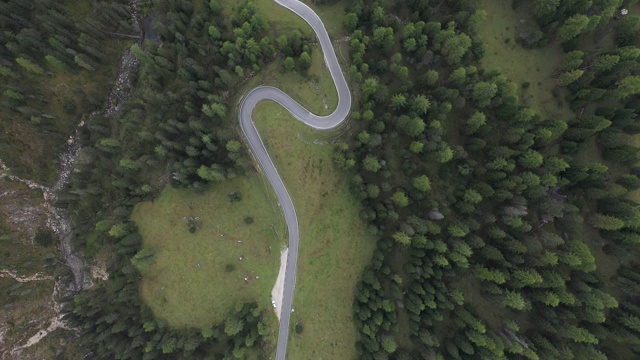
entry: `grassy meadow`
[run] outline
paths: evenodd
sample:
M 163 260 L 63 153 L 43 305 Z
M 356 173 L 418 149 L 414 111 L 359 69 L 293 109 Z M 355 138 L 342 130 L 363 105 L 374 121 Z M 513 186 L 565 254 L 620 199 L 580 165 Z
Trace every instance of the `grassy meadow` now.
M 526 14 L 512 10 L 511 1 L 479 0 L 476 8 L 483 9 L 487 12 L 487 18 L 481 25 L 479 29 L 479 36 L 488 48 L 480 63 L 485 70 L 499 70 L 519 87 L 520 93 L 519 95 L 524 104 L 532 108 L 546 117 L 567 120 L 574 116 L 566 103 L 559 101 L 553 96 L 553 92 L 556 87 L 555 80 L 550 77 L 561 63 L 563 56 L 562 49 L 559 44 L 551 44 L 542 48 L 532 49 L 526 49 L 515 42 L 520 20 L 527 22 L 535 21 Z M 531 85 L 526 90 L 522 86 L 526 81 Z
M 234 106 L 234 114 L 231 119 L 235 122 L 237 121 L 237 107 L 239 106 L 240 98 L 250 90 L 259 85 L 267 85 L 276 87 L 288 94 L 306 108 L 315 113 L 321 115 L 326 115 L 331 113 L 335 108 L 337 104 L 337 93 L 329 72 L 324 63 L 323 54 L 319 46 L 315 45 L 312 48 L 312 65 L 309 71 L 309 76 L 304 76 L 297 71 L 287 72 L 282 69 L 282 58 L 268 65 L 247 82 L 238 93 L 238 101 L 237 106 Z
M 265 309 L 271 309 L 270 293 L 278 272 L 280 253 L 281 237 L 285 236 L 285 224 L 276 204 L 261 177 L 255 174 L 239 177 L 219 183 L 203 194 L 167 187 L 155 201 L 140 203 L 135 208 L 132 218 L 138 225 L 144 240 L 144 246 L 156 250 L 156 263 L 143 272 L 141 295 L 157 317 L 164 319 L 172 326 L 179 328 L 189 326 L 204 327 L 224 320 L 238 302 L 256 301 Z M 199 217 L 196 233 L 190 233 L 185 217 Z M 229 196 L 231 192 L 240 193 L 241 201 L 231 202 Z M 246 216 L 254 220 L 250 225 L 245 222 Z
M 375 247 L 375 238 L 366 232 L 366 226 L 360 218 L 358 201 L 351 195 L 348 186 L 348 175 L 335 168 L 332 161 L 334 140 L 343 136 L 345 129 L 328 132 L 313 131 L 293 118 L 287 111 L 275 103 L 266 102 L 259 104 L 254 113 L 255 123 L 276 166 L 293 200 L 299 218 L 301 237 L 297 278 L 288 354 L 291 359 L 357 359 L 355 345 L 358 335 L 352 319 L 352 307 L 354 288 Z M 318 46 L 313 46 L 313 63 L 307 78 L 296 72 L 283 72 L 280 59 L 264 69 L 248 82 L 243 91 L 248 90 L 259 84 L 275 86 L 286 92 L 314 113 L 329 114 L 337 104 L 337 94 L 329 73 L 325 67 L 321 50 Z M 331 37 L 335 40 L 342 32 L 341 24 L 344 8 L 337 5 L 328 7 L 313 7 L 325 21 Z M 345 61 L 341 54 L 346 54 L 348 50 L 344 44 L 336 44 L 335 48 L 340 62 Z M 297 324 L 302 325 L 303 331 L 299 334 L 294 330 Z
M 284 222 L 269 184 L 261 174 L 251 173 L 218 184 L 201 194 L 167 188 L 157 200 L 137 205 L 132 217 L 137 223 L 144 238 L 144 246 L 156 249 L 156 263 L 144 272 L 141 294 L 156 315 L 177 327 L 193 325 L 202 327 L 223 319 L 236 301 L 257 299 L 263 308 L 270 308 L 270 294 L 279 266 L 279 247 L 288 241 Z M 301 323 L 303 331 L 299 334 L 292 330 L 288 357 L 295 359 L 356 359 L 355 343 L 358 335 L 352 319 L 353 291 L 364 267 L 369 262 L 376 240 L 366 232 L 366 225 L 360 219 L 358 202 L 349 191 L 347 174 L 334 167 L 332 159 L 335 139 L 343 136 L 346 128 L 328 133 L 316 132 L 299 123 L 276 103 L 260 103 L 254 114 L 255 123 L 292 197 L 299 218 L 301 237 L 298 271 L 291 328 Z M 283 72 L 280 58 L 252 76 L 234 95 L 238 106 L 242 96 L 256 85 L 277 86 L 316 114 L 329 114 L 337 105 L 337 93 L 323 60 L 323 54 L 319 46 L 312 45 L 313 64 L 307 77 L 295 72 Z M 311 29 L 304 21 L 272 1 L 255 0 L 258 10 L 266 16 L 275 34 L 298 29 L 311 36 Z M 326 21 L 332 39 L 342 36 L 343 5 L 313 7 Z M 201 225 L 194 235 L 188 232 L 184 216 L 200 216 Z M 230 203 L 227 194 L 238 190 L 242 195 L 242 202 Z M 347 52 L 345 44 L 336 44 L 336 51 L 341 62 Z M 224 1 L 225 11 L 231 14 L 236 3 Z M 246 225 L 243 220 L 248 214 L 254 218 L 254 224 Z M 229 106 L 234 109 L 229 120 L 236 122 L 237 106 Z M 225 271 L 226 264 L 234 264 L 236 269 L 230 273 Z M 261 278 L 245 282 L 245 275 Z M 274 223 L 278 236 L 270 227 Z
M 332 139 L 341 134 L 335 132 L 325 133 L 313 131 L 294 119 L 279 105 L 272 103 L 261 103 L 254 114 L 256 125 L 292 197 L 299 219 L 301 235 L 298 272 L 294 302 L 295 312 L 292 317 L 292 329 L 298 322 L 304 327 L 301 335 L 292 330 L 289 345 L 289 357 L 293 359 L 353 359 L 357 357 L 354 345 L 357 338 L 356 328 L 352 320 L 354 288 L 365 265 L 369 263 L 375 244 L 375 239 L 366 232 L 366 226 L 359 216 L 359 205 L 348 189 L 348 179 L 345 174 L 334 167 L 332 160 L 333 150 Z
M 270 25 L 272 33 L 277 35 L 284 34 L 293 30 L 300 29 L 306 36 L 314 36 L 312 29 L 303 19 L 295 15 L 289 10 L 278 4 L 272 0 L 252 0 L 259 13 L 265 16 Z M 328 32 L 332 39 L 336 39 L 344 35 L 343 26 L 343 19 L 345 12 L 345 3 L 339 2 L 334 4 L 317 6 L 309 1 L 303 0 L 303 2 L 313 9 L 322 19 Z M 222 0 L 220 2 L 229 19 L 234 10 L 241 2 Z

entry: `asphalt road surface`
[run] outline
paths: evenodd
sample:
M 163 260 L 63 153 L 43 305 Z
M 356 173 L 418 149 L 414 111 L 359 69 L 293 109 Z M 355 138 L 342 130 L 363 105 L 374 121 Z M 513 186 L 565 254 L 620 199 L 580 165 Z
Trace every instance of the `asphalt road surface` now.
M 239 119 L 242 130 L 255 156 L 273 188 L 276 194 L 287 224 L 289 237 L 289 245 L 287 263 L 284 282 L 284 293 L 281 309 L 280 323 L 276 355 L 276 360 L 285 360 L 289 333 L 289 326 L 296 278 L 299 242 L 299 230 L 297 217 L 293 203 L 257 131 L 252 119 L 252 113 L 256 105 L 262 100 L 272 100 L 278 103 L 286 109 L 298 120 L 315 129 L 326 130 L 339 126 L 348 116 L 351 105 L 351 95 L 337 59 L 329 37 L 323 23 L 317 14 L 306 5 L 296 0 L 273 0 L 278 4 L 290 10 L 305 20 L 315 32 L 324 54 L 324 59 L 332 77 L 337 90 L 338 98 L 338 106 L 332 114 L 325 116 L 318 116 L 310 112 L 282 91 L 273 87 L 261 86 L 250 91 L 243 100 L 240 108 Z

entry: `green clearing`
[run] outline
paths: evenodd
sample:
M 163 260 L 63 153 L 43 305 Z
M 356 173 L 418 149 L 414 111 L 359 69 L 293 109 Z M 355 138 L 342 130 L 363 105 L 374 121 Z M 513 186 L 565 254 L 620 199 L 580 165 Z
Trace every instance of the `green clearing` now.
M 358 202 L 350 193 L 347 176 L 333 166 L 333 139 L 341 136 L 341 130 L 325 133 L 311 130 L 291 116 L 279 105 L 270 102 L 260 104 L 254 112 L 255 122 L 269 152 L 293 199 L 299 219 L 301 235 L 298 272 L 294 302 L 295 312 L 292 317 L 288 356 L 293 359 L 325 358 L 330 359 L 352 359 L 357 357 L 354 345 L 358 335 L 352 319 L 352 307 L 354 288 L 364 267 L 369 262 L 376 240 L 366 232 L 366 225 L 360 220 Z M 290 95 L 308 109 L 319 114 L 329 114 L 337 104 L 337 94 L 329 73 L 324 64 L 323 55 L 319 46 L 313 46 L 313 63 L 307 78 L 296 72 L 283 72 L 280 59 L 259 72 L 241 90 L 240 95 L 259 84 L 277 86 Z M 328 7 L 313 7 L 327 23 L 327 29 L 338 29 L 337 20 L 341 24 L 344 8 L 339 5 Z M 339 61 L 343 62 L 348 49 L 343 42 L 335 46 Z M 295 332 L 295 323 L 301 323 L 304 329 L 300 335 Z M 330 30 L 330 35 L 334 40 L 337 35 Z
M 248 81 L 246 85 L 239 91 L 238 96 L 242 96 L 255 87 L 261 85 L 267 85 L 276 87 L 288 94 L 306 108 L 315 113 L 321 115 L 326 115 L 331 113 L 337 105 L 337 93 L 332 79 L 328 70 L 324 64 L 323 53 L 318 45 L 312 46 L 312 64 L 309 70 L 309 76 L 306 77 L 298 72 L 287 72 L 282 69 L 282 58 L 268 65 L 264 68 Z M 232 118 L 234 122 L 237 120 L 237 108 Z
M 293 359 L 353 359 L 357 357 L 354 345 L 358 335 L 352 319 L 354 289 L 364 267 L 370 260 L 376 241 L 366 230 L 366 226 L 360 218 L 358 203 L 349 190 L 347 177 L 333 165 L 333 147 L 331 139 L 341 135 L 337 132 L 321 133 L 310 129 L 290 116 L 282 107 L 273 103 L 261 103 L 254 114 L 256 124 L 270 154 L 292 197 L 299 219 L 301 235 L 298 272 L 294 302 L 295 312 L 292 317 L 292 334 L 290 338 L 288 356 Z M 298 322 L 304 326 L 303 332 L 297 335 L 293 329 Z
M 310 26 L 301 18 L 295 15 L 290 11 L 271 0 L 253 0 L 259 12 L 265 16 L 270 25 L 271 36 L 276 37 L 298 28 L 307 36 L 313 38 L 312 53 L 312 64 L 306 77 L 296 71 L 288 72 L 283 71 L 282 58 L 278 58 L 253 75 L 247 83 L 243 85 L 235 95 L 239 98 L 249 90 L 260 85 L 274 86 L 284 91 L 306 108 L 319 115 L 326 115 L 332 112 L 337 104 L 337 94 L 332 80 L 324 62 L 324 55 L 320 46 L 315 43 L 315 37 Z M 342 21 L 346 5 L 339 3 L 328 6 L 319 6 L 308 4 L 323 20 L 331 38 L 335 41 L 344 35 Z M 338 59 L 344 70 L 348 55 L 348 44 L 344 42 L 334 43 L 334 47 Z M 233 13 L 238 3 L 227 1 L 221 1 L 225 12 L 229 19 Z M 230 117 L 235 121 L 237 114 Z
M 482 67 L 487 70 L 498 70 L 518 85 L 520 92 L 520 97 L 525 104 L 549 118 L 556 119 L 568 120 L 575 116 L 564 101 L 559 104 L 557 99 L 553 96 L 556 86 L 555 81 L 549 77 L 560 64 L 563 58 L 563 53 L 559 44 L 551 44 L 545 47 L 536 49 L 526 49 L 519 45 L 515 41 L 521 18 L 525 23 L 535 21 L 526 14 L 520 11 L 514 11 L 511 5 L 511 1 L 479 0 L 476 8 L 483 9 L 487 12 L 487 18 L 479 28 L 479 37 L 487 46 L 486 54 L 480 61 Z M 522 84 L 529 81 L 530 85 L 529 89 L 523 89 Z M 565 93 L 561 92 L 562 99 Z
M 259 14 L 263 15 L 270 24 L 270 32 L 274 35 L 286 34 L 293 30 L 300 29 L 305 36 L 313 36 L 312 28 L 301 18 L 293 15 L 291 11 L 279 5 L 272 0 L 252 0 Z M 231 19 L 236 12 L 237 7 L 243 3 L 243 1 L 235 1 L 224 0 L 220 1 L 224 13 L 229 20 L 228 25 L 231 26 Z
M 257 301 L 263 309 L 271 309 L 270 294 L 278 272 L 281 240 L 274 230 L 282 237 L 285 233 L 285 224 L 276 204 L 261 177 L 254 173 L 223 182 L 203 193 L 167 187 L 155 201 L 140 203 L 135 207 L 132 218 L 138 225 L 144 240 L 144 247 L 156 249 L 156 263 L 149 268 L 142 271 L 144 278 L 141 285 L 141 295 L 157 317 L 164 319 L 172 326 L 177 328 L 193 326 L 202 328 L 224 320 L 238 302 Z M 199 230 L 190 234 L 185 217 L 199 216 Z M 232 192 L 240 192 L 242 200 L 231 203 L 228 194 Z M 246 216 L 252 216 L 253 224 L 245 224 Z M 230 264 L 236 269 L 230 271 L 226 267 Z
M 258 12 L 266 18 L 270 25 L 272 33 L 278 35 L 287 33 L 292 30 L 299 29 L 307 36 L 315 36 L 310 26 L 301 18 L 295 15 L 289 10 L 283 7 L 272 0 L 253 0 Z M 342 1 L 335 4 L 318 6 L 307 1 L 302 1 L 314 10 L 322 19 L 328 32 L 332 39 L 336 39 L 344 36 L 343 19 L 345 12 L 345 5 Z M 235 9 L 241 2 L 222 0 L 221 4 L 228 19 L 235 13 Z
M 289 10 L 279 5 L 272 0 L 254 0 L 259 14 L 264 15 L 271 26 L 271 30 L 273 33 L 278 35 L 285 34 L 293 30 L 299 29 L 307 36 L 312 36 L 313 34 L 311 27 L 301 18 L 295 15 Z M 230 2 L 235 5 L 235 2 Z
M 331 39 L 336 40 L 346 35 L 344 28 L 344 17 L 346 13 L 346 8 L 347 2 L 341 1 L 332 4 L 322 5 L 318 5 L 306 0 L 301 1 L 305 3 L 317 13 L 320 18 L 322 18 L 324 24 Z
M 138 223 L 146 247 L 157 247 L 157 263 L 145 272 L 141 290 L 142 296 L 157 316 L 166 320 L 173 326 L 204 326 L 222 319 L 238 299 L 257 299 L 263 308 L 271 308 L 269 295 L 279 267 L 279 254 L 273 250 L 268 254 L 267 243 L 274 249 L 281 241 L 286 242 L 285 225 L 266 179 L 254 173 L 221 183 L 203 194 L 168 188 L 152 203 L 143 203 L 136 206 L 132 218 Z M 293 333 L 289 349 L 291 358 L 312 358 L 322 354 L 335 358 L 355 358 L 356 328 L 352 321 L 353 292 L 362 270 L 369 261 L 376 241 L 366 231 L 366 225 L 360 220 L 357 202 L 348 189 L 348 179 L 332 165 L 333 147 L 330 142 L 341 134 L 337 131 L 326 133 L 315 132 L 295 120 L 281 107 L 274 103 L 261 103 L 255 113 L 256 123 L 292 197 L 300 220 L 301 242 L 293 324 L 300 320 L 305 330 L 300 336 Z M 329 113 L 317 101 L 318 88 L 313 87 L 309 80 L 296 73 L 280 73 L 279 64 L 273 64 L 262 71 L 245 86 L 245 91 L 259 84 L 275 85 L 294 95 L 304 105 L 315 103 L 314 111 Z M 321 52 L 315 51 L 316 60 L 310 72 L 318 75 L 317 82 L 331 87 L 333 96 L 326 94 L 329 110 L 336 106 L 337 96 L 328 73 L 319 63 Z M 200 216 L 203 227 L 194 234 L 189 234 L 183 216 Z M 216 224 L 226 235 L 229 228 L 236 231 L 228 234 L 234 239 L 244 239 L 242 244 L 217 240 Z M 227 194 L 237 190 L 242 193 L 243 201 L 230 205 Z M 246 285 L 240 275 L 253 271 L 261 278 Z M 264 212 L 263 217 L 253 216 L 255 221 L 249 229 L 243 221 L 246 214 Z M 231 262 L 239 265 L 233 273 L 224 273 L 224 266 Z M 255 263 L 236 261 L 241 252 L 246 257 L 255 256 Z M 276 237 L 269 224 L 275 220 L 281 240 Z M 202 249 L 216 249 L 215 253 L 202 254 Z M 229 289 L 240 289 L 233 296 L 229 296 Z M 212 203 L 224 205 L 212 209 Z M 313 144 L 319 138 L 322 145 Z M 247 229 L 252 233 L 242 235 Z M 201 268 L 194 267 L 199 261 Z
M 139 224 L 145 246 L 157 248 L 157 262 L 145 272 L 140 292 L 156 315 L 176 327 L 204 326 L 223 319 L 236 301 L 256 299 L 263 308 L 271 308 L 270 295 L 279 266 L 279 253 L 274 249 L 286 241 L 285 225 L 270 187 L 262 175 L 252 173 L 217 185 L 203 194 L 167 188 L 153 203 L 143 203 L 136 206 L 132 218 Z M 301 234 L 299 262 L 289 354 L 292 359 L 318 358 L 345 359 L 357 358 L 354 343 L 359 335 L 351 317 L 354 288 L 375 247 L 375 240 L 366 230 L 366 226 L 359 218 L 359 205 L 348 189 L 348 177 L 333 166 L 333 139 L 342 136 L 341 130 L 325 133 L 315 132 L 295 120 L 281 107 L 274 103 L 261 103 L 254 114 L 259 131 L 293 199 L 299 218 Z M 313 45 L 313 63 L 308 76 L 282 70 L 282 59 L 278 59 L 253 76 L 233 95 L 239 100 L 249 90 L 259 85 L 277 86 L 316 114 L 329 114 L 337 104 L 337 93 L 323 60 L 323 54 L 319 46 Z M 311 30 L 306 23 L 272 1 L 255 0 L 258 10 L 266 16 L 276 34 L 300 28 L 309 35 Z M 344 5 L 313 7 L 325 19 L 332 38 L 341 35 Z M 200 216 L 203 227 L 194 234 L 189 233 L 183 216 Z M 238 189 L 244 196 L 241 202 L 230 204 L 227 194 Z M 339 60 L 343 61 L 348 50 L 343 42 L 335 46 Z M 242 277 L 245 273 L 260 274 L 260 279 L 245 283 Z M 251 212 L 255 221 L 250 228 L 242 221 Z M 227 274 L 223 268 L 229 263 L 234 263 L 238 269 Z M 225 12 L 231 14 L 235 5 L 224 0 Z M 225 235 L 225 242 L 220 239 L 214 227 L 218 225 Z M 297 335 L 293 329 L 299 321 L 305 330 Z M 279 240 L 270 227 L 272 221 L 277 223 Z M 237 121 L 237 105 L 229 120 Z M 239 254 L 247 258 L 240 263 L 237 259 Z M 278 327 L 273 316 L 273 329 Z

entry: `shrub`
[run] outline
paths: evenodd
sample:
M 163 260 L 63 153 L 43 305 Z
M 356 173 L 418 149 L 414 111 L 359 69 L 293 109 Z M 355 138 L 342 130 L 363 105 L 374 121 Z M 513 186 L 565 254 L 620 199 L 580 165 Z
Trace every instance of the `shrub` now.
M 44 247 L 51 246 L 54 242 L 54 235 L 52 231 L 48 229 L 44 228 L 40 228 L 42 229 L 38 229 L 35 235 L 34 240 L 37 244 Z

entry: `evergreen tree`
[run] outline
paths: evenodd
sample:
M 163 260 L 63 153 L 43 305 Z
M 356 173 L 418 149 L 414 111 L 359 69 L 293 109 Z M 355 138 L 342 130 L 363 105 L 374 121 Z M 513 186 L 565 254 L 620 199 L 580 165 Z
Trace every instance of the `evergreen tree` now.
M 576 37 L 586 30 L 590 20 L 586 15 L 578 14 L 567 19 L 563 24 L 558 30 L 558 37 L 561 42 L 566 42 Z

